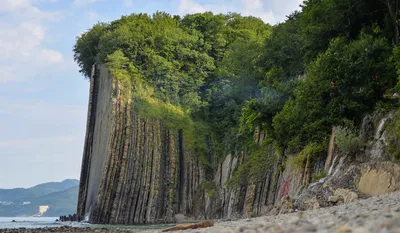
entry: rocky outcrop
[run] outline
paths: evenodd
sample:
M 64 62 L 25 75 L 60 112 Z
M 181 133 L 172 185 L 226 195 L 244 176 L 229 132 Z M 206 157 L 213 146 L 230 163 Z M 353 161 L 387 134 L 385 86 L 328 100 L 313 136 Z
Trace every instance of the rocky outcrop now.
M 363 166 L 360 173 L 361 173 L 359 180 L 357 184 L 357 188 L 361 193 L 369 195 L 378 195 L 387 194 L 395 191 L 400 190 L 400 165 L 389 162 L 383 162 L 381 163 L 374 163 Z
M 165 223 L 176 221 L 175 215 L 180 214 L 191 219 L 226 219 L 257 216 L 264 214 L 285 195 L 298 192 L 297 175 L 287 170 L 283 173 L 273 167 L 255 180 L 244 180 L 237 185 L 227 186 L 226 182 L 232 178 L 234 173 L 247 159 L 246 153 L 238 151 L 235 155 L 229 154 L 221 161 L 214 161 L 213 171 L 206 173 L 197 157 L 185 149 L 185 137 L 181 131 L 170 129 L 159 119 L 144 118 L 132 109 L 131 98 L 125 98 L 129 93 L 122 83 L 112 77 L 104 66 L 98 66 L 92 71 L 87 129 L 82 166 L 78 208 L 78 217 L 94 223 L 127 224 Z M 257 132 L 255 138 L 259 143 L 263 140 L 264 132 Z M 285 188 L 280 188 L 280 183 L 285 183 Z
M 255 232 L 294 233 L 333 232 L 338 233 L 398 233 L 400 230 L 400 202 L 398 201 L 400 197 L 400 193 L 393 193 L 393 194 L 370 198 L 362 200 L 358 200 L 352 203 L 325 208 L 321 208 L 317 210 L 301 211 L 293 213 L 255 218 L 251 219 L 243 219 L 236 221 L 222 221 L 216 222 L 214 226 L 210 228 L 183 231 L 186 233 L 226 233 Z
M 277 156 L 277 160 L 256 177 L 248 177 L 233 185 L 227 185 L 239 167 L 246 163 L 248 156 L 243 150 L 228 154 L 222 159 L 217 156 L 212 162 L 212 168 L 205 171 L 199 158 L 186 147 L 184 131 L 177 129 L 172 129 L 160 119 L 143 117 L 133 107 L 130 89 L 124 87 L 123 83 L 111 77 L 105 66 L 94 67 L 90 81 L 90 96 L 88 112 L 87 129 L 82 164 L 77 219 L 85 219 L 93 223 L 118 224 L 147 224 L 176 222 L 180 219 L 187 221 L 203 219 L 232 219 L 252 217 L 275 212 L 285 213 L 297 209 L 315 209 L 354 199 L 354 194 L 373 195 L 398 190 L 399 169 L 394 164 L 384 161 L 387 156 L 384 148 L 386 135 L 384 129 L 385 123 L 390 117 L 381 117 L 381 121 L 374 128 L 373 116 L 363 123 L 363 128 L 360 133 L 370 143 L 361 155 L 378 159 L 373 163 L 368 159 L 352 158 L 340 155 L 335 144 L 335 129 L 333 129 L 327 158 L 323 157 L 308 162 L 303 170 L 294 169 Z M 254 140 L 258 143 L 262 143 L 266 133 L 256 129 Z M 308 185 L 315 175 L 325 173 L 326 177 Z M 338 197 L 338 202 L 328 201 L 331 196 Z M 286 206 L 277 210 L 274 206 Z M 377 181 L 380 185 L 370 185 Z
M 99 223 L 124 224 L 138 224 L 164 222 L 172 222 L 175 213 L 192 213 L 196 203 L 196 191 L 203 178 L 203 172 L 199 167 L 199 161 L 195 158 L 189 158 L 187 153 L 184 149 L 182 135 L 168 128 L 159 120 L 142 118 L 131 109 L 130 98 L 125 98 L 127 90 L 119 82 L 112 78 L 104 66 L 96 68 L 91 80 L 87 133 L 83 158 L 78 213 L 80 217 L 84 217 L 91 222 Z
M 385 114 L 376 113 L 365 116 L 364 120 L 361 126 L 359 138 L 361 138 L 364 145 L 356 155 L 346 155 L 339 153 L 334 142 L 335 132 L 334 128 L 331 136 L 327 158 L 333 158 L 330 164 L 326 160 L 327 176 L 312 184 L 301 192 L 296 199 L 295 206 L 302 210 L 312 208 L 306 203 L 317 201 L 320 206 L 324 207 L 339 203 L 349 203 L 354 201 L 361 197 L 373 196 L 391 193 L 400 190 L 400 165 L 390 161 L 390 156 L 386 149 L 388 133 L 384 130 L 387 125 L 388 121 L 392 120 L 394 116 L 393 112 L 389 112 Z M 337 199 L 337 201 L 332 201 L 332 198 Z

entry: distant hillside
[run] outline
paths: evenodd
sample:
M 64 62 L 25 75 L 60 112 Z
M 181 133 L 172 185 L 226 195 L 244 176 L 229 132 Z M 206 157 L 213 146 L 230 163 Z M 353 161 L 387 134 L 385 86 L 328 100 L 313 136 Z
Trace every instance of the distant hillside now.
M 53 217 L 54 216 L 66 215 L 75 213 L 77 204 L 78 196 L 79 186 L 72 187 L 73 188 L 59 192 L 55 192 L 42 197 L 37 198 L 36 200 L 32 201 L 32 205 L 40 206 L 43 205 L 48 205 L 50 208 L 43 216 Z
M 35 198 L 39 197 L 55 192 L 63 191 L 79 185 L 79 180 L 73 179 L 68 179 L 61 182 L 51 182 L 40 184 L 30 188 L 26 189 L 22 188 L 10 189 L 0 189 L 0 201 L 11 202 L 18 200 L 25 201 L 30 201 Z
M 49 209 L 42 216 L 55 217 L 75 213 L 76 209 L 78 194 L 78 188 L 79 180 L 66 180 L 62 182 L 54 182 L 42 184 L 36 186 L 28 189 L 20 189 L 0 190 L 0 195 L 3 194 L 7 203 L 0 204 L 0 217 L 32 216 L 38 213 L 39 210 L 39 206 L 49 206 Z M 11 192 L 15 192 L 15 196 L 21 198 L 12 198 L 9 196 Z M 8 194 L 4 195 L 4 193 Z

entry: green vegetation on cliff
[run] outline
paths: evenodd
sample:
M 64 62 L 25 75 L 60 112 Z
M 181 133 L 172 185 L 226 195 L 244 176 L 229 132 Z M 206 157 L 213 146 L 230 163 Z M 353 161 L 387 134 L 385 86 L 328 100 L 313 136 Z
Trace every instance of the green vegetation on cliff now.
M 183 130 L 194 153 L 202 158 L 205 165 L 214 156 L 221 157 L 229 153 L 235 154 L 239 151 L 247 151 L 250 157 L 237 173 L 235 179 L 244 174 L 255 176 L 273 161 L 285 161 L 289 156 L 298 155 L 290 160 L 297 166 L 302 167 L 326 149 L 328 137 L 333 126 L 353 127 L 360 124 L 363 115 L 388 102 L 384 97 L 398 90 L 397 78 L 400 68 L 399 56 L 398 1 L 388 0 L 308 0 L 303 3 L 301 11 L 292 13 L 285 22 L 272 26 L 255 17 L 243 17 L 238 14 L 213 14 L 209 12 L 181 17 L 158 12 L 151 16 L 146 14 L 133 14 L 109 23 L 100 23 L 78 38 L 74 48 L 75 58 L 85 76 L 89 76 L 94 63 L 105 63 L 121 85 L 127 88 L 127 96 L 138 114 L 144 117 L 159 118 L 172 129 Z M 263 143 L 254 142 L 255 131 L 265 133 Z

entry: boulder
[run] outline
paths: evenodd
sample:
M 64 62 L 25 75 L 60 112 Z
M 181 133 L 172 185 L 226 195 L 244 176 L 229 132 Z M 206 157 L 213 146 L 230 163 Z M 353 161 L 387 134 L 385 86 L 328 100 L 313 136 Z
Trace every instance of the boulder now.
M 279 214 L 284 214 L 293 212 L 294 206 L 293 200 L 288 196 L 286 196 L 281 199 L 279 207 Z
M 186 220 L 188 220 L 186 216 L 182 214 L 176 214 L 174 217 L 174 219 L 176 223 L 184 223 L 188 221 Z
M 301 195 L 297 198 L 294 204 L 295 207 L 300 210 L 309 210 L 318 209 L 321 207 L 327 207 L 333 205 L 328 200 L 329 197 L 332 196 L 332 192 L 330 188 L 331 187 L 324 187 L 322 183 L 319 183 L 303 191 Z
M 396 164 L 389 162 L 383 162 L 381 163 L 372 164 L 363 168 L 361 172 L 361 176 L 358 182 L 357 187 L 360 192 L 364 194 L 375 196 L 389 193 L 400 190 L 400 166 Z
M 329 196 L 328 201 L 332 203 L 337 203 L 339 200 L 339 196 Z
M 315 196 L 310 199 L 307 200 L 303 203 L 307 206 L 306 209 L 309 210 L 316 210 L 320 209 L 320 205 L 318 201 L 316 196 Z
M 340 198 L 338 199 L 344 202 L 342 203 L 346 203 L 345 204 L 353 202 L 357 200 L 358 198 L 358 194 L 348 189 L 344 189 L 340 188 L 334 191 L 334 196 L 336 196 Z

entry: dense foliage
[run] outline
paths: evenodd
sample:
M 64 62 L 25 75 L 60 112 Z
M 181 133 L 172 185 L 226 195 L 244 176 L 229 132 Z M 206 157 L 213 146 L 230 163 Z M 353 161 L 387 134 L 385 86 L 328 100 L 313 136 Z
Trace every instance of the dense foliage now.
M 276 160 L 276 153 L 284 160 L 290 155 L 299 155 L 293 163 L 303 163 L 306 157 L 315 156 L 326 147 L 326 140 L 333 126 L 349 124 L 357 126 L 365 113 L 372 111 L 378 103 L 385 102 L 384 93 L 398 90 L 397 79 L 400 68 L 400 57 L 398 23 L 399 0 L 309 0 L 303 2 L 302 11 L 291 13 L 285 22 L 271 26 L 254 17 L 243 17 L 238 14 L 213 14 L 209 12 L 181 17 L 158 12 L 151 16 L 144 14 L 133 14 L 107 24 L 101 22 L 79 37 L 74 48 L 75 58 L 85 76 L 89 76 L 94 63 L 106 63 L 112 72 L 130 88 L 137 110 L 144 116 L 159 117 L 178 129 L 186 128 L 187 132 L 195 132 L 194 149 L 208 158 L 236 152 L 238 148 L 249 151 L 251 157 L 243 168 L 257 173 L 257 168 Z M 259 144 L 253 142 L 254 131 L 266 132 L 267 143 Z

